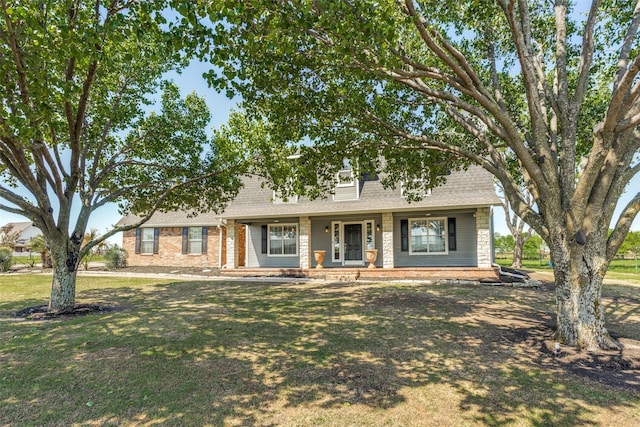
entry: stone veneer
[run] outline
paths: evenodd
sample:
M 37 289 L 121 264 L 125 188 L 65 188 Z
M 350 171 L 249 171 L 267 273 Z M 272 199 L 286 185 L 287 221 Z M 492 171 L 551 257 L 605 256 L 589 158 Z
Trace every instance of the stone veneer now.
M 486 207 L 487 208 L 478 208 L 476 211 L 477 245 L 477 266 L 480 268 L 488 268 L 492 266 L 491 225 L 490 223 L 491 219 L 490 208 Z
M 224 256 L 226 251 L 222 247 L 222 254 L 220 253 L 221 245 L 220 247 L 221 238 L 224 239 L 224 232 L 219 226 L 208 227 L 207 250 L 207 254 L 182 254 L 182 227 L 161 227 L 158 245 L 158 254 L 136 254 L 135 250 L 136 234 L 135 229 L 123 232 L 123 248 L 127 253 L 127 265 L 132 266 L 172 266 L 214 268 L 220 267 L 220 262 L 224 263 Z
M 237 229 L 235 220 L 229 218 L 226 225 L 227 225 L 226 252 L 227 256 L 226 263 L 223 265 L 227 268 L 237 269 L 239 265 L 238 261 L 239 257 L 238 250 L 238 245 L 236 245 L 236 241 L 238 237 Z
M 301 269 L 309 269 L 311 261 L 310 258 L 310 246 L 311 222 L 308 216 L 301 216 L 299 219 L 299 265 Z
M 393 217 L 392 213 L 382 213 L 382 250 L 383 268 L 394 268 L 394 246 L 393 221 Z

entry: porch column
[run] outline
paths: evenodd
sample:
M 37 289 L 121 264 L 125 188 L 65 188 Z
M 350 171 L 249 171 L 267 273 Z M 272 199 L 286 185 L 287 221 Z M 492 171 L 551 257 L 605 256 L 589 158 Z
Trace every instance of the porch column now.
M 227 236 L 226 241 L 227 269 L 238 269 L 238 254 L 237 235 L 237 231 L 236 224 L 235 220 L 229 219 L 227 222 Z
M 311 229 L 311 222 L 309 217 L 299 217 L 299 265 L 300 269 L 310 269 L 310 251 Z
M 383 268 L 394 268 L 394 238 L 393 221 L 393 217 L 392 213 L 382 213 L 382 252 Z
M 475 215 L 476 219 L 477 245 L 477 264 L 478 268 L 490 268 L 492 261 L 491 230 L 491 226 L 490 222 L 491 218 L 490 211 L 490 207 L 478 208 Z

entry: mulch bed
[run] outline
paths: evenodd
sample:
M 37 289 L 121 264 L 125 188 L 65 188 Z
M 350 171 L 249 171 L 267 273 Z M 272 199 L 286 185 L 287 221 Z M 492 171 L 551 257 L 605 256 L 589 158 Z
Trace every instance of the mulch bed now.
M 77 304 L 73 310 L 57 313 L 52 313 L 48 311 L 48 305 L 43 305 L 24 308 L 14 313 L 15 317 L 31 320 L 37 320 L 58 319 L 71 318 L 88 315 L 89 314 L 113 312 L 117 310 L 117 308 L 113 306 L 109 306 L 94 304 Z

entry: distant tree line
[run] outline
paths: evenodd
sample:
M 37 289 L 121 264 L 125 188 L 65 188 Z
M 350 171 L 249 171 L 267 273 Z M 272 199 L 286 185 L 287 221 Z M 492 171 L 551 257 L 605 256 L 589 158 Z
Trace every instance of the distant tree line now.
M 523 250 L 523 255 L 524 259 L 532 259 L 547 258 L 549 255 L 549 250 L 541 237 L 534 232 L 524 245 Z M 633 258 L 640 255 L 640 231 L 630 231 L 617 252 L 616 258 L 622 259 L 629 258 Z M 515 243 L 514 238 L 511 234 L 503 235 L 496 232 L 494 235 L 494 244 L 496 257 L 501 258 L 512 256 Z

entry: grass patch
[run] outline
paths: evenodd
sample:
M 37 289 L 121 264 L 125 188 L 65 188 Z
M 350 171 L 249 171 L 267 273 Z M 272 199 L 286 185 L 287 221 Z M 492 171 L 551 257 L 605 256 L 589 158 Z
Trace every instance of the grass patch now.
M 13 318 L 12 313 L 26 306 L 46 303 L 51 277 L 43 275 L 3 275 L 0 290 L 0 425 L 124 425 L 198 425 L 223 426 L 243 425 L 332 426 L 357 425 L 637 425 L 640 421 L 640 392 L 607 386 L 567 371 L 549 361 L 541 363 L 535 337 L 545 333 L 553 317 L 553 293 L 541 290 L 471 286 L 449 286 L 412 283 L 267 283 L 207 281 L 178 282 L 165 280 L 106 277 L 78 277 L 78 302 L 116 305 L 119 310 L 76 318 L 34 321 Z M 610 327 L 640 340 L 640 313 L 638 309 L 638 286 L 622 285 L 607 288 L 606 304 Z
M 611 263 L 607 272 L 606 279 L 622 281 L 628 281 L 636 284 L 640 284 L 640 263 L 637 270 L 636 268 L 636 261 L 633 259 L 614 259 Z M 537 259 L 525 259 L 523 262 L 523 270 L 529 270 L 550 273 L 554 271 L 549 265 L 549 259 L 544 259 L 541 261 Z M 510 267 L 512 262 L 512 258 L 497 258 L 495 262 L 504 267 Z

